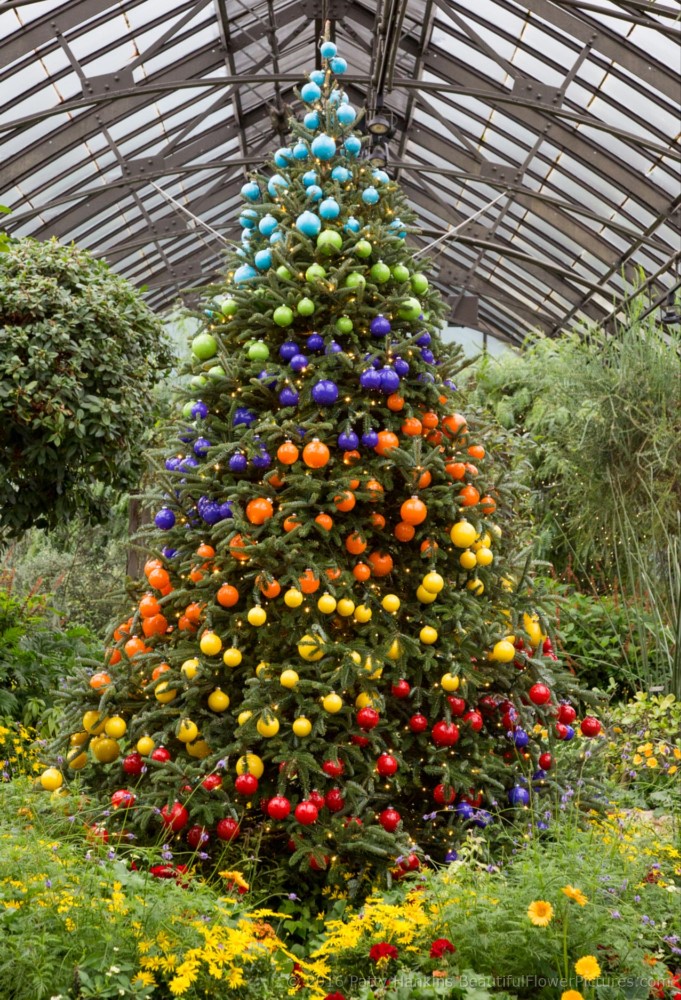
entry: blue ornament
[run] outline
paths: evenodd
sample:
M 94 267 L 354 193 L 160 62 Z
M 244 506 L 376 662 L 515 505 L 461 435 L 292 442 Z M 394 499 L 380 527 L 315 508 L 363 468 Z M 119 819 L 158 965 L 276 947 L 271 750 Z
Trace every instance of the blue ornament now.
M 362 145 L 361 141 L 358 137 L 353 135 L 348 137 L 344 142 L 344 147 L 347 153 L 352 156 L 357 156 L 361 150 Z
M 338 121 L 341 125 L 346 126 L 350 125 L 355 121 L 356 115 L 355 109 L 350 104 L 341 104 L 336 111 Z
M 305 347 L 311 351 L 321 351 L 324 347 L 324 340 L 322 336 L 317 333 L 312 333 L 307 339 Z
M 344 226 L 344 231 L 355 233 L 359 232 L 361 225 L 359 221 L 353 217 L 349 217 Z
M 326 347 L 324 353 L 327 355 L 341 353 L 343 349 L 342 346 L 335 341 L 331 341 Z
M 334 139 L 325 133 L 321 133 L 320 135 L 316 136 L 311 145 L 311 150 L 314 156 L 323 161 L 328 161 L 336 154 L 336 145 Z
M 521 728 L 516 728 L 516 729 L 513 735 L 513 742 L 517 749 L 521 749 L 525 748 L 529 744 L 530 740 L 528 733 Z
M 332 220 L 338 217 L 340 213 L 340 207 L 335 199 L 335 198 L 330 197 L 321 202 L 318 209 L 320 216 L 326 220 Z
M 559 736 L 559 738 L 565 741 L 571 741 L 575 735 L 575 731 L 573 727 L 569 725 L 565 725 L 565 733 L 563 736 Z
M 338 447 L 344 450 L 354 450 L 358 447 L 359 441 L 357 434 L 352 431 L 347 432 L 342 432 L 337 438 Z
M 377 356 L 375 356 L 372 360 L 372 364 L 375 369 L 380 369 L 382 366 L 382 359 Z
M 280 346 L 278 354 L 284 361 L 288 362 L 299 353 L 299 346 L 294 341 L 287 341 Z
M 391 324 L 389 320 L 381 314 L 380 314 L 372 319 L 370 326 L 370 331 L 373 336 L 377 337 L 381 337 L 385 336 L 391 332 Z
M 220 505 L 214 501 L 208 500 L 202 504 L 199 502 L 199 515 L 204 522 L 210 525 L 216 524 L 221 518 Z
M 238 407 L 235 411 L 233 418 L 233 425 L 236 426 L 243 424 L 249 426 L 257 419 L 251 411 L 244 407 Z
M 196 458 L 192 455 L 188 455 L 181 461 L 178 467 L 181 471 L 188 472 L 198 466 L 198 462 Z
M 319 405 L 331 405 L 336 402 L 339 396 L 339 391 L 338 387 L 332 380 L 320 380 L 320 381 L 313 386 L 311 393 L 312 399 Z
M 381 183 L 388 183 L 390 179 L 389 175 L 385 171 L 378 169 L 372 171 L 372 176 L 376 182 Z
M 340 165 L 333 168 L 331 175 L 331 178 L 339 183 L 345 183 L 351 179 L 351 172 L 345 167 Z
M 303 119 L 303 123 L 306 128 L 310 130 L 313 130 L 319 127 L 320 122 L 319 115 L 317 111 L 312 111 L 307 113 L 306 113 Z
M 393 368 L 401 378 L 406 377 L 409 373 L 410 368 L 408 362 L 398 356 L 393 363 Z
M 421 349 L 420 354 L 423 361 L 427 364 L 434 364 L 435 358 L 431 350 L 427 347 Z
M 447 379 L 443 382 L 445 386 L 453 391 L 457 391 L 457 387 L 455 383 L 451 379 Z
M 318 235 L 321 229 L 321 221 L 315 213 L 305 211 L 298 216 L 295 225 L 298 230 L 304 235 L 308 237 L 314 237 Z
M 420 347 L 428 347 L 431 342 L 431 335 L 427 332 L 422 332 L 416 340 L 416 344 Z
M 362 199 L 365 204 L 371 205 L 375 205 L 379 200 L 379 194 L 375 187 L 369 185 L 362 193 Z
M 258 379 L 262 381 L 269 378 L 273 380 L 266 383 L 266 388 L 273 390 L 276 389 L 277 382 L 276 381 L 276 377 L 272 379 L 272 377 L 276 373 L 268 373 L 265 369 L 259 373 Z
M 171 548 L 166 546 L 161 549 L 162 555 L 167 559 L 173 559 L 177 554 L 177 549 Z
M 307 367 L 309 362 L 307 357 L 302 354 L 296 354 L 290 361 L 290 366 L 293 371 L 297 372 L 301 371 Z
M 347 61 L 341 57 L 337 56 L 330 59 L 330 67 L 333 73 L 337 75 L 341 75 L 347 71 Z
M 328 59 L 333 58 L 337 52 L 337 47 L 334 42 L 328 41 L 323 41 L 320 47 L 320 53 L 323 59 Z
M 285 147 L 276 151 L 273 158 L 276 165 L 281 168 L 284 168 L 288 166 L 293 154 L 291 148 Z
M 470 820 L 473 816 L 475 811 L 469 803 L 461 801 L 457 804 L 454 811 L 460 819 L 465 821 Z
M 164 507 L 160 509 L 154 518 L 156 527 L 162 530 L 169 530 L 174 526 L 176 521 L 174 512 L 170 508 Z
M 533 784 L 535 782 L 537 783 L 532 785 L 536 789 L 541 788 L 541 783 L 545 780 L 547 776 L 547 772 L 539 767 L 534 773 L 532 777 Z
M 519 786 L 514 786 L 508 793 L 508 800 L 511 805 L 517 807 L 528 806 L 530 799 L 530 794 L 528 790 Z
M 180 465 L 181 459 L 175 457 L 171 457 L 165 460 L 165 466 L 166 470 L 171 471 L 176 471 Z
M 286 407 L 291 406 L 297 406 L 299 399 L 299 394 L 293 389 L 289 387 L 284 387 L 279 394 L 279 401 L 281 405 Z
M 204 457 L 208 453 L 211 443 L 206 437 L 198 437 L 193 446 L 193 450 L 196 455 L 200 457 Z
M 233 517 L 232 505 L 231 501 L 226 501 L 219 505 L 220 515 L 221 519 L 229 519 Z
M 300 92 L 301 99 L 306 103 L 312 103 L 318 100 L 321 96 L 321 91 L 318 84 L 311 80 L 301 87 Z
M 473 818 L 473 824 L 482 829 L 486 828 L 492 821 L 492 815 L 486 810 L 478 809 Z
M 230 471 L 238 473 L 244 472 L 246 469 L 248 464 L 246 455 L 242 453 L 235 453 L 229 458 L 228 464 Z
M 288 188 L 289 184 L 287 180 L 280 174 L 274 174 L 269 180 L 267 184 L 267 188 L 270 195 L 274 198 L 279 194 L 279 188 Z
M 262 469 L 269 467 L 271 463 L 271 457 L 267 451 L 263 448 L 261 448 L 260 453 L 256 455 L 252 459 L 252 463 L 254 467 Z
M 304 187 L 308 187 L 317 183 L 318 177 L 317 172 L 313 170 L 309 170 L 304 174 L 302 178 Z
M 319 201 L 323 197 L 323 192 L 321 188 L 317 185 L 310 185 L 306 190 L 307 198 L 315 202 Z
M 384 367 L 379 371 L 380 381 L 380 389 L 385 395 L 389 395 L 396 391 L 400 385 L 400 378 L 392 368 Z
M 362 372 L 359 379 L 361 387 L 370 390 L 378 390 L 381 386 L 381 378 L 378 372 L 375 369 L 371 368 Z
M 446 852 L 444 859 L 446 863 L 452 863 L 458 860 L 458 854 L 456 850 L 451 849 Z
M 308 74 L 309 80 L 316 84 L 320 87 L 324 84 L 326 75 L 323 70 L 314 70 Z
M 302 161 L 308 158 L 309 152 L 307 145 L 300 140 L 293 148 L 293 156 L 297 161 Z
M 251 265 L 245 264 L 236 269 L 234 276 L 234 283 L 238 285 L 252 280 L 257 277 L 257 272 Z
M 255 182 L 251 181 L 246 183 L 241 187 L 240 192 L 243 197 L 251 202 L 255 202 L 259 200 L 261 196 L 259 185 Z
M 266 270 L 270 268 L 272 264 L 272 254 L 270 249 L 266 248 L 258 251 L 255 255 L 254 260 L 256 267 L 260 270 Z
M 373 448 L 377 445 L 379 440 L 378 434 L 375 430 L 371 429 L 362 434 L 361 442 L 364 447 Z
M 277 229 L 279 224 L 276 218 L 268 212 L 266 215 L 262 217 L 258 225 L 259 232 L 265 236 L 269 236 Z
M 191 428 L 185 428 L 182 432 L 178 434 L 179 440 L 185 443 L 190 442 L 195 436 L 195 431 Z
M 208 414 L 208 407 L 203 401 L 199 400 L 200 401 L 195 402 L 191 408 L 191 416 L 195 419 L 205 419 Z

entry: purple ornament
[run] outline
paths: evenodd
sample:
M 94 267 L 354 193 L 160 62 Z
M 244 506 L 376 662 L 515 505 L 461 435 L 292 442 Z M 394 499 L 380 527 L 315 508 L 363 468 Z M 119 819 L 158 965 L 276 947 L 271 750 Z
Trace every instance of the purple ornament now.
M 326 355 L 340 353 L 343 349 L 340 344 L 332 340 L 329 345 L 327 345 L 324 352 Z
M 290 387 L 284 387 L 279 394 L 279 401 L 281 405 L 286 407 L 291 406 L 297 406 L 299 399 L 299 395 L 295 390 Z
M 396 391 L 400 385 L 400 377 L 392 368 L 384 367 L 379 371 L 380 381 L 380 388 L 382 393 L 388 395 Z
M 435 360 L 434 355 L 430 349 L 426 347 L 421 349 L 420 354 L 423 361 L 427 364 L 433 364 Z
M 520 728 L 515 730 L 513 737 L 513 741 L 516 748 L 521 749 L 526 747 L 530 743 L 530 738 L 527 732 Z
M 528 805 L 530 800 L 530 794 L 528 790 L 518 786 L 514 786 L 508 793 L 508 797 L 509 803 L 513 806 L 519 807 Z
M 337 438 L 338 447 L 344 450 L 354 450 L 358 447 L 359 441 L 357 434 L 352 431 L 347 432 L 342 432 Z
M 271 463 L 271 457 L 267 451 L 263 448 L 260 453 L 252 458 L 252 463 L 254 467 L 263 469 L 268 467 Z
M 269 373 L 265 370 L 262 370 L 258 376 L 259 380 L 263 381 L 268 378 L 273 380 L 266 383 L 266 388 L 271 390 L 275 390 L 277 384 L 276 377 L 272 378 L 276 373 Z
M 473 824 L 479 828 L 483 829 L 492 822 L 492 816 L 488 811 L 478 809 L 473 818 Z
M 474 811 L 473 807 L 468 802 L 460 802 L 455 806 L 455 811 L 458 817 L 465 821 L 469 820 L 473 817 Z
M 249 426 L 255 421 L 256 417 L 251 411 L 243 407 L 238 407 L 234 413 L 233 424 L 235 426 L 242 424 Z
M 178 467 L 181 470 L 186 472 L 198 467 L 198 462 L 196 458 L 192 455 L 188 455 L 181 461 Z
M 410 370 L 409 364 L 403 359 L 397 356 L 393 363 L 393 368 L 401 378 L 407 376 Z
M 417 381 L 428 383 L 434 383 L 435 379 L 433 375 L 428 372 L 423 373 L 419 373 L 417 377 Z
M 313 333 L 307 338 L 306 347 L 308 350 L 317 352 L 323 350 L 324 346 L 324 339 L 319 333 Z
M 166 507 L 162 507 L 155 516 L 155 523 L 156 527 L 162 530 L 170 530 L 175 524 L 175 515 L 173 511 Z
M 295 354 L 290 361 L 290 366 L 293 371 L 299 372 L 306 368 L 308 364 L 308 359 L 305 355 L 301 354 Z
M 361 442 L 364 447 L 373 448 L 378 444 L 378 434 L 375 430 L 371 429 L 362 434 Z
M 171 457 L 165 460 L 165 466 L 166 470 L 171 471 L 176 471 L 180 465 L 181 461 L 178 457 Z
M 370 328 L 371 334 L 376 337 L 381 337 L 385 336 L 391 332 L 391 323 L 382 315 L 380 314 L 371 321 Z
M 233 517 L 232 505 L 231 501 L 226 501 L 219 505 L 220 515 L 221 519 L 228 519 Z
M 378 372 L 372 368 L 364 371 L 360 376 L 359 382 L 361 387 L 368 390 L 377 390 L 381 388 L 381 377 Z
M 565 725 L 565 736 L 559 737 L 565 741 L 569 741 L 573 739 L 575 735 L 575 731 L 573 727 L 569 725 Z
M 295 356 L 299 353 L 299 347 L 294 341 L 287 341 L 280 346 L 279 350 L 279 354 L 282 360 L 289 362 Z
M 428 347 L 431 342 L 431 335 L 427 332 L 423 332 L 416 340 L 416 344 L 420 347 Z
M 221 518 L 220 505 L 214 501 L 206 499 L 204 503 L 199 502 L 197 506 L 199 514 L 203 521 L 210 525 L 216 524 Z
M 163 547 L 162 554 L 165 558 L 170 559 L 174 558 L 177 554 L 177 550 L 173 548 L 167 547 Z
M 242 453 L 235 453 L 230 458 L 228 463 L 230 471 L 239 473 L 245 471 L 248 463 L 246 455 Z
M 204 457 L 208 453 L 211 443 L 206 437 L 199 437 L 195 442 L 193 448 L 195 454 L 200 457 Z
M 539 783 L 546 779 L 547 776 L 547 772 L 539 767 L 534 773 L 532 777 L 533 782 Z M 540 785 L 539 784 L 532 786 L 536 788 L 541 786 Z
M 195 419 L 205 419 L 208 414 L 208 408 L 206 404 L 202 401 L 198 401 L 191 407 L 191 416 Z
M 445 857 L 445 863 L 451 863 L 457 861 L 459 856 L 456 850 L 451 849 L 446 852 Z
M 457 391 L 457 387 L 455 383 L 450 379 L 448 379 L 444 381 L 444 385 L 453 391 Z
M 191 428 L 184 428 L 181 433 L 178 434 L 178 437 L 181 442 L 186 443 L 190 442 L 195 436 L 195 431 Z
M 313 386 L 311 393 L 312 398 L 318 405 L 331 405 L 337 401 L 339 394 L 338 386 L 332 380 L 321 380 Z

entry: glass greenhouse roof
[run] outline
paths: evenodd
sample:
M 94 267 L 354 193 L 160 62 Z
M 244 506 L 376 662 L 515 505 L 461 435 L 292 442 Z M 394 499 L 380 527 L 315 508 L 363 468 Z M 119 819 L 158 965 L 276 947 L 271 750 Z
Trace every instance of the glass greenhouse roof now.
M 248 0 L 4 0 L 0 7 L 0 202 L 13 209 L 6 226 L 14 234 L 79 242 L 147 291 L 149 303 L 159 309 L 220 274 L 225 243 L 236 237 L 240 187 L 246 174 L 285 141 L 287 113 L 301 108 L 294 89 L 314 65 L 317 40 L 327 19 L 349 67 L 345 82 L 353 104 L 381 108 L 395 121 L 387 168 L 401 183 L 422 224 L 421 246 L 449 233 L 435 249 L 431 273 L 451 305 L 451 320 L 515 342 L 536 325 L 552 334 L 588 319 L 612 321 L 635 280 L 643 281 L 655 303 L 679 285 L 681 206 L 679 127 L 681 4 L 672 2 L 591 0 L 475 0 Z

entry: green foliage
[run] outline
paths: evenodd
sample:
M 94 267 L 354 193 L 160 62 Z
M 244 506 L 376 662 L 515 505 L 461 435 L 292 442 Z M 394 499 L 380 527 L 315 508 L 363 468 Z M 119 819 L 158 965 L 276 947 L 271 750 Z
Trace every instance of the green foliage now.
M 134 484 L 142 467 L 142 449 L 149 424 L 151 389 L 171 361 L 160 321 L 147 309 L 136 290 L 102 263 L 73 245 L 63 247 L 54 240 L 42 244 L 29 239 L 11 242 L 0 256 L 0 460 L 4 473 L 0 486 L 0 531 L 15 536 L 32 525 L 51 526 L 70 518 L 78 511 L 98 520 L 107 512 L 112 496 Z

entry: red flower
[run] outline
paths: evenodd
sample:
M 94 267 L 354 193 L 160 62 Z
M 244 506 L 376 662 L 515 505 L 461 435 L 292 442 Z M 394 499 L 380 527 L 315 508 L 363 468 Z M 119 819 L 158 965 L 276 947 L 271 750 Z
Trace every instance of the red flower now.
M 430 955 L 431 958 L 439 958 L 448 953 L 454 953 L 456 949 L 448 939 L 441 938 L 436 940 L 431 944 Z
M 372 946 L 369 953 L 370 960 L 377 962 L 384 958 L 391 958 L 396 959 L 398 956 L 398 951 L 396 947 L 386 942 L 382 942 Z
M 333 992 L 335 993 L 330 993 L 325 996 L 323 1000 L 346 1000 L 345 996 L 339 992 Z

